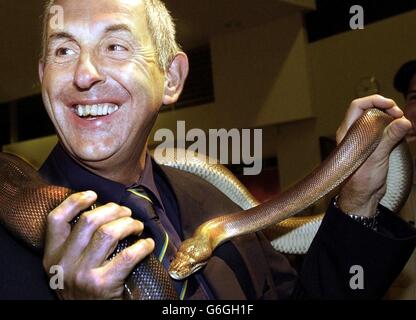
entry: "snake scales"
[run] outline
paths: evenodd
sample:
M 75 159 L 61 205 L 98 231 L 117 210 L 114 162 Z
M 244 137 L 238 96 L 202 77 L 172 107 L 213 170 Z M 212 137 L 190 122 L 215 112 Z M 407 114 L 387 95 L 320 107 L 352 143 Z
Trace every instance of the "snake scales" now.
M 384 128 L 392 121 L 391 117 L 376 109 L 370 109 L 351 128 L 343 141 L 326 161 L 296 185 L 265 203 L 260 205 L 225 167 L 197 161 L 190 162 L 185 159 L 155 160 L 162 164 L 175 167 L 197 174 L 216 186 L 241 207 L 244 211 L 219 217 L 206 222 L 197 229 L 193 237 L 184 242 L 170 268 L 170 275 L 177 280 L 188 276 L 206 264 L 213 250 L 223 242 L 239 235 L 260 230 L 289 218 L 315 202 L 340 184 L 356 170 L 375 149 L 379 142 Z M 32 247 L 42 249 L 47 214 L 74 191 L 64 188 L 46 185 L 32 168 L 17 157 L 0 153 L 0 222 L 11 232 Z M 138 265 L 126 282 L 126 294 L 129 299 L 173 299 L 177 298 L 169 278 L 153 255 Z M 412 168 L 405 144 L 400 144 L 392 154 L 389 169 L 388 186 L 386 196 L 382 199 L 383 204 L 396 211 L 401 207 L 408 195 Z M 315 231 L 322 217 L 318 216 L 313 219 L 293 218 L 284 221 L 291 231 L 282 237 L 290 237 L 283 242 L 287 252 L 296 252 L 297 240 L 303 240 L 301 251 L 307 246 Z M 309 233 L 309 238 L 305 240 L 302 231 L 298 234 L 292 229 L 292 225 Z M 132 240 L 127 239 L 120 242 L 116 252 L 130 244 Z M 287 245 L 288 240 L 296 240 Z

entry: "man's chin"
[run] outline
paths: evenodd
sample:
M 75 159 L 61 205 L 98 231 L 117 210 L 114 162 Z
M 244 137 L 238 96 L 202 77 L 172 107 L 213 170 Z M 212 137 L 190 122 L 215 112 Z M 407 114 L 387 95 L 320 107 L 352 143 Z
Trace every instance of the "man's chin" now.
M 88 163 L 93 163 L 102 162 L 107 160 L 113 156 L 115 152 L 109 148 L 101 148 L 88 145 L 84 147 L 79 148 L 81 147 L 70 148 L 70 152 L 72 157 L 74 158 L 79 162 L 87 164 Z

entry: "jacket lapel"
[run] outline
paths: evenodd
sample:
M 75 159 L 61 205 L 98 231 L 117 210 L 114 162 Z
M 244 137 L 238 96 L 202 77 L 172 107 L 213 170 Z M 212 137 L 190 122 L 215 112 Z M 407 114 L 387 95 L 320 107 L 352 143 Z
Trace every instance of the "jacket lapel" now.
M 234 212 L 240 209 L 230 201 L 222 201 L 223 203 L 213 201 L 211 196 L 205 196 L 218 193 L 217 189 L 207 183 L 202 186 L 200 179 L 192 174 L 181 171 L 165 166 L 160 166 L 167 177 L 175 193 L 178 203 L 179 210 L 181 217 L 182 226 L 185 238 L 191 237 L 196 228 L 202 223 L 221 214 Z M 223 259 L 213 256 L 202 270 L 205 279 L 208 283 L 216 298 L 221 300 L 232 299 L 242 300 L 246 298 L 237 278 L 232 270 Z

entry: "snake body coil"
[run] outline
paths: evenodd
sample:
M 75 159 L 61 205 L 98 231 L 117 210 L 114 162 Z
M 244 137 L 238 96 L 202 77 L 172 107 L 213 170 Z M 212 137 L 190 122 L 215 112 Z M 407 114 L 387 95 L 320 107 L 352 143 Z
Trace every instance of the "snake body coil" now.
M 44 247 L 44 238 L 46 227 L 47 215 L 74 191 L 61 187 L 47 185 L 33 168 L 18 157 L 0 152 L 0 223 L 13 234 L 22 240 L 33 249 L 40 250 Z M 152 300 L 156 299 L 171 300 L 178 298 L 169 276 L 161 264 L 154 255 L 150 255 L 137 265 L 128 278 L 125 285 L 125 298 L 139 300 Z M 130 236 L 119 243 L 112 257 L 128 246 L 136 242 L 138 238 Z

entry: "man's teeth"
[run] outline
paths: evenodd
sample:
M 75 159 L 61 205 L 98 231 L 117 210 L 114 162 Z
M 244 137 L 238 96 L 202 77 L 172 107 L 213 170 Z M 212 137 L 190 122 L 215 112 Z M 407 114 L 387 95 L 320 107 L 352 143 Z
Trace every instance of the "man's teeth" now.
M 118 105 L 112 104 L 97 104 L 93 105 L 77 105 L 75 109 L 76 113 L 81 117 L 94 116 L 104 116 L 109 115 L 113 113 L 119 109 Z

